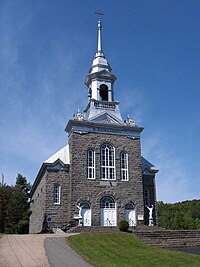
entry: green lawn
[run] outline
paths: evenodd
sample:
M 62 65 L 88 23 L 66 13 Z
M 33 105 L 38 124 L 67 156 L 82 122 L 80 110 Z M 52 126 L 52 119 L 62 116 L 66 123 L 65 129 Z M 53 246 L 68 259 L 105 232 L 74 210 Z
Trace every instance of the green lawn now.
M 137 238 L 134 234 L 119 232 L 104 232 L 102 233 L 96 232 L 94 233 L 88 233 L 72 236 L 67 239 L 68 244 L 80 255 L 87 261 L 94 266 L 103 267 L 115 266 L 124 267 L 145 267 L 143 266 L 152 267 L 157 267 L 155 266 L 164 267 L 200 267 L 200 256 L 178 252 L 171 251 L 164 249 L 157 249 L 145 244 L 137 239 Z

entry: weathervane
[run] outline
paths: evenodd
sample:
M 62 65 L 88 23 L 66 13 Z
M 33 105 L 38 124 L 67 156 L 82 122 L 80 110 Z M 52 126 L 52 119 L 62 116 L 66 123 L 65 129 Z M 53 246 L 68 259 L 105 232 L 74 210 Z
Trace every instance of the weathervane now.
M 105 14 L 103 13 L 99 10 L 98 11 L 94 13 L 97 15 L 98 15 L 98 20 L 100 21 L 101 20 L 101 16 Z

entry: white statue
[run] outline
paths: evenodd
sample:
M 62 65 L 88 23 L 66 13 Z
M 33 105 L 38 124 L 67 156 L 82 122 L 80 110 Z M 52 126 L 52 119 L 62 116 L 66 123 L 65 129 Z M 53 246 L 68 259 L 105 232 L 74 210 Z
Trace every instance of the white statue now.
M 153 219 L 152 213 L 153 215 L 153 210 L 154 206 L 152 204 L 152 207 L 145 206 L 148 208 L 149 212 L 149 219 Z
M 81 214 L 82 208 L 79 202 L 76 206 L 78 208 L 79 212 L 79 218 L 82 218 Z

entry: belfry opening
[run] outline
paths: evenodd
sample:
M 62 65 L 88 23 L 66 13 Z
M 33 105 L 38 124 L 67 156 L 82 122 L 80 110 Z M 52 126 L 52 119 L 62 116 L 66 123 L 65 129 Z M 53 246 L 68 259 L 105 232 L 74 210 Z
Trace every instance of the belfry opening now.
M 108 101 L 108 86 L 104 84 L 101 84 L 100 87 L 100 94 L 99 94 L 101 98 L 100 100 L 104 101 Z

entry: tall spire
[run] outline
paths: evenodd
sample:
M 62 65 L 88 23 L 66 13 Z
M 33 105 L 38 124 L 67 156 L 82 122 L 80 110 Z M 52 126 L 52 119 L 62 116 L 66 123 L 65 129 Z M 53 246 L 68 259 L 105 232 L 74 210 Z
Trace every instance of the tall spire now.
M 98 27 L 98 49 L 96 55 L 97 58 L 99 56 L 104 57 L 104 54 L 102 50 L 102 40 L 101 31 L 102 27 L 101 20 L 101 16 L 104 15 L 104 14 L 99 11 L 94 13 L 98 15 L 98 25 L 97 23 Z

